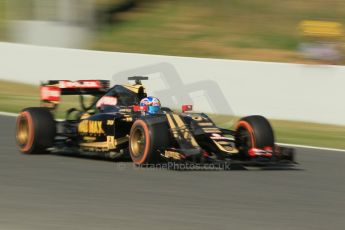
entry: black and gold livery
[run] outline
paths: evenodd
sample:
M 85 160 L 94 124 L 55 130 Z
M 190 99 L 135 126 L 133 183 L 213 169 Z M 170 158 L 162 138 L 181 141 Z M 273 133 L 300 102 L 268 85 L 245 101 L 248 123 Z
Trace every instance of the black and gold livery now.
M 151 164 L 166 162 L 209 164 L 217 163 L 265 166 L 270 165 L 294 165 L 294 154 L 292 149 L 280 147 L 275 144 L 273 131 L 269 123 L 264 117 L 256 115 L 243 118 L 239 120 L 234 130 L 223 129 L 218 127 L 206 114 L 187 111 L 177 113 L 168 108 L 164 107 L 156 114 L 148 114 L 143 106 L 139 105 L 141 99 L 146 97 L 146 91 L 141 81 L 149 78 L 137 76 L 128 79 L 136 82 L 130 85 L 116 85 L 110 88 L 108 81 L 101 80 L 61 81 L 51 81 L 42 84 L 41 93 L 42 107 L 26 108 L 18 115 L 16 136 L 19 149 L 24 153 L 39 153 L 53 151 L 75 150 L 81 152 L 106 152 L 113 156 L 128 154 L 136 165 Z M 53 115 L 60 100 L 60 95 L 80 95 L 81 109 L 71 108 L 66 113 L 66 118 L 61 121 L 56 120 Z M 87 106 L 84 97 L 92 95 L 93 99 Z

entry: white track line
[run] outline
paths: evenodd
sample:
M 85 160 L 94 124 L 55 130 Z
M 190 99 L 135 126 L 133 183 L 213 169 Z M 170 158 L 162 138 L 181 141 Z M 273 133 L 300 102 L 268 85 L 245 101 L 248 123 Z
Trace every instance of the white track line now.
M 310 149 L 323 150 L 328 151 L 332 151 L 345 152 L 345 150 L 343 149 L 330 148 L 320 147 L 304 145 L 293 144 L 283 143 L 276 143 L 279 145 L 290 147 L 305 148 Z M 16 113 L 4 112 L 0 111 L 0 115 L 5 116 L 17 117 L 18 114 Z M 62 119 L 57 119 L 60 120 Z
M 291 147 L 301 148 L 312 149 L 320 150 L 331 151 L 345 152 L 345 150 L 343 149 L 332 148 L 320 147 L 305 145 L 294 144 L 280 143 L 275 143 L 282 146 Z
M 4 112 L 0 111 L 0 115 L 5 116 L 17 117 L 19 115 L 16 113 Z

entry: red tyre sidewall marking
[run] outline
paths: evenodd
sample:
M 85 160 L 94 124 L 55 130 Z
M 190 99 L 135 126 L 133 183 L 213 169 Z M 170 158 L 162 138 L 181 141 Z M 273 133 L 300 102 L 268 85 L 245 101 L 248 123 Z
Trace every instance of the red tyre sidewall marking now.
M 143 164 L 145 161 L 147 157 L 150 144 L 150 140 L 149 131 L 147 124 L 143 121 L 141 120 L 137 120 L 133 126 L 134 128 L 139 124 L 141 124 L 141 126 L 144 130 L 145 136 L 145 148 L 143 156 L 138 160 L 132 158 L 135 164 Z
M 20 116 L 17 120 L 17 128 L 19 124 L 19 121 L 23 118 L 27 120 L 28 126 L 28 140 L 26 144 L 22 147 L 20 145 L 20 150 L 24 152 L 26 152 L 32 147 L 34 136 L 34 130 L 32 118 L 29 112 L 27 111 L 23 111 L 25 112 L 21 112 L 19 116 Z
M 252 148 L 255 148 L 256 146 L 256 142 L 254 134 L 254 131 L 252 127 L 248 122 L 244 121 L 239 121 L 239 123 L 237 125 L 237 129 L 240 129 L 238 128 L 243 127 L 248 130 L 249 134 L 250 133 L 252 145 L 253 145 Z

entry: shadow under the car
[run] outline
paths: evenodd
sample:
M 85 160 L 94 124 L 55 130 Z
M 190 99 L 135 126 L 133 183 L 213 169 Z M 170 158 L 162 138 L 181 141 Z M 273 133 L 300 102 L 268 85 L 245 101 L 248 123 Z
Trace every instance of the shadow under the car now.
M 276 166 L 256 167 L 250 166 L 250 167 L 239 164 L 225 164 L 221 165 L 217 164 L 203 164 L 203 165 L 196 163 L 184 163 L 166 162 L 156 164 L 146 164 L 138 166 L 134 166 L 134 164 L 131 164 L 136 170 L 141 169 L 145 170 L 146 169 L 166 170 L 177 171 L 258 171 L 256 170 L 265 171 L 281 171 L 283 170 L 296 171 L 305 170 L 292 166 Z M 127 164 L 132 162 L 129 156 L 126 155 L 114 158 L 109 157 L 109 154 L 105 153 L 84 153 L 70 152 L 66 151 L 64 152 L 58 152 L 50 153 L 50 155 L 75 158 L 89 160 L 93 160 L 123 164 L 123 163 Z M 123 165 L 120 166 L 123 167 Z

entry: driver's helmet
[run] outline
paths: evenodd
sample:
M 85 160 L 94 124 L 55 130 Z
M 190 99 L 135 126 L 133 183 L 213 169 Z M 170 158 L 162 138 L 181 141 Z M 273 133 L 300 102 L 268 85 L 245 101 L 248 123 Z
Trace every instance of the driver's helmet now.
M 158 98 L 150 96 L 143 98 L 140 102 L 140 106 L 147 106 L 148 108 L 147 112 L 150 114 L 155 114 L 160 111 L 161 105 L 161 104 Z

